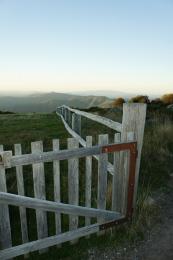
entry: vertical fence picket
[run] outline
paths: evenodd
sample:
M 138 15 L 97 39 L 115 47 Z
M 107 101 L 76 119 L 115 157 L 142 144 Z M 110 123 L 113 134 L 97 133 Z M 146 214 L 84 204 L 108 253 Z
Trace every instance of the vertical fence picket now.
M 115 134 L 115 143 L 128 141 L 134 141 L 134 137 L 137 142 L 138 154 L 136 170 L 134 205 L 135 205 L 141 153 L 146 111 L 146 105 L 140 104 L 123 104 L 123 118 L 121 126 L 117 126 L 121 134 Z M 114 172 L 112 184 L 112 211 L 119 211 L 125 216 L 127 205 L 127 191 L 129 179 L 129 167 L 133 174 L 135 165 L 129 165 L 129 151 L 125 150 L 118 152 L 114 152 Z M 107 205 L 106 206 L 108 174 L 108 166 L 113 169 L 111 164 L 108 165 L 108 153 L 100 153 L 97 158 L 98 158 L 98 179 L 97 208 L 105 210 Z M 68 203 L 74 205 L 79 205 L 79 158 L 68 158 Z M 10 221 L 8 205 L 0 204 L 0 248 L 4 249 L 12 246 Z M 45 189 L 44 162 L 34 163 L 32 161 L 34 189 L 35 197 L 39 199 L 46 199 Z M 81 117 L 80 112 L 75 113 L 75 110 L 71 110 L 66 107 L 64 107 L 57 110 L 64 115 L 65 120 L 79 136 L 81 134 Z M 85 207 L 91 207 L 91 194 L 92 172 L 92 156 L 88 156 L 88 151 L 85 162 L 86 166 L 85 173 Z M 47 213 L 43 210 L 38 210 L 37 208 L 36 213 L 37 229 L 38 239 L 48 238 Z M 61 201 L 60 190 L 60 163 L 55 157 L 51 157 L 53 161 L 54 195 L 54 199 L 57 203 Z M 25 205 L 19 207 L 20 213 L 22 237 L 23 244 L 24 243 L 28 242 L 28 236 L 26 212 Z M 10 159 L 8 161 L 5 155 L 1 162 L 9 162 L 6 166 L 0 165 L 0 191 L 7 192 L 5 171 L 5 167 L 10 167 Z M 23 170 L 22 166 L 16 166 L 19 164 L 14 164 L 16 168 L 18 194 L 24 196 L 24 191 Z M 69 216 L 69 230 L 74 231 L 78 228 L 79 220 L 79 216 L 72 213 Z M 43 151 L 43 146 L 42 142 L 33 142 L 31 145 L 32 153 L 40 155 Z M 56 235 L 61 233 L 61 213 L 57 212 L 55 213 L 56 231 Z M 79 142 L 73 138 L 68 138 L 68 150 L 79 148 Z M 99 135 L 99 145 L 104 145 L 108 144 L 108 134 L 103 135 Z M 56 138 L 53 142 L 53 151 L 59 151 L 59 140 Z M 92 147 L 92 136 L 86 136 L 86 147 Z M 15 155 L 19 155 L 22 153 L 20 144 L 15 144 Z M 87 226 L 91 224 L 91 218 L 85 216 L 85 225 Z M 71 243 L 73 244 L 77 242 L 76 236 L 70 236 Z M 100 224 L 104 222 L 104 218 L 99 216 L 96 221 Z M 3 146 L 0 145 L 0 152 L 3 151 Z M 40 252 L 44 252 L 48 250 L 41 249 Z M 134 156 L 136 156 L 136 149 L 134 152 Z M 99 232 L 97 228 L 95 232 Z M 98 233 L 101 234 L 105 231 Z M 40 158 L 44 160 L 44 157 Z
M 72 130 L 75 130 L 75 113 L 72 113 Z
M 68 111 L 67 108 L 64 108 L 64 118 L 67 123 L 67 115 Z
M 99 155 L 98 166 L 98 188 L 97 207 L 100 209 L 106 209 L 106 202 L 107 184 L 107 172 L 108 154 L 106 153 Z M 99 135 L 99 145 L 104 145 L 108 144 L 108 135 L 106 134 L 102 135 Z M 98 222 L 101 223 L 103 222 L 103 219 L 99 218 L 98 217 Z
M 112 195 L 112 210 L 115 211 L 120 211 L 120 207 L 121 203 L 120 197 L 121 189 L 120 191 L 121 178 L 122 178 L 120 170 L 120 152 L 115 152 L 114 155 L 114 173 L 113 178 Z M 116 143 L 120 142 L 120 133 L 116 133 L 114 137 L 114 142 Z
M 129 174 L 129 163 L 130 155 L 129 151 L 125 151 L 124 154 L 124 173 L 123 178 L 121 184 L 122 199 L 121 206 L 121 211 L 125 213 L 126 213 L 127 205 L 127 198 L 128 200 L 127 195 L 128 190 Z M 134 132 L 127 132 L 127 141 L 134 141 Z
M 61 111 L 60 113 L 64 118 L 64 109 L 65 108 L 61 107 Z
M 76 131 L 80 136 L 81 134 L 81 116 L 79 115 L 77 115 L 76 122 Z
M 60 202 L 61 198 L 60 200 L 60 162 L 58 160 L 54 160 L 53 162 L 53 166 L 54 182 L 54 199 L 56 202 Z M 60 213 L 56 213 L 55 216 L 56 232 L 57 235 L 61 233 L 61 215 Z M 58 139 L 54 139 L 53 142 L 53 149 L 54 151 L 58 151 L 59 149 L 59 141 Z
M 92 172 L 92 156 L 88 156 L 86 157 L 86 161 L 85 178 L 85 206 L 87 207 L 91 207 L 91 188 Z M 87 136 L 86 139 L 86 147 L 92 147 L 92 136 Z M 91 224 L 91 219 L 89 217 L 85 217 L 85 224 L 86 226 Z
M 28 230 L 27 223 L 26 208 L 23 207 L 19 207 L 20 215 L 21 226 L 22 238 L 22 242 L 24 243 L 28 242 Z M 17 184 L 18 194 L 23 196 L 25 195 L 24 188 L 23 171 L 23 167 L 21 166 L 16 166 L 16 172 Z M 14 145 L 15 155 L 21 155 L 22 153 L 21 144 L 16 144 Z M 28 257 L 28 255 L 25 255 L 25 257 Z
M 35 197 L 41 199 L 46 199 L 45 192 L 45 182 L 44 167 L 44 163 L 36 163 L 32 165 L 33 170 L 34 190 Z M 37 230 L 38 235 L 38 239 L 44 238 L 48 236 L 47 217 L 47 213 L 40 210 L 36 210 Z M 32 153 L 35 154 L 41 154 L 39 153 L 43 152 L 43 145 L 42 141 L 37 141 L 39 142 L 32 142 L 31 145 Z M 48 251 L 44 249 L 39 251 L 42 253 L 46 251 Z
M 58 108 L 58 114 L 59 112 L 62 116 L 62 112 L 63 108 L 61 107 L 62 108 Z
M 72 122 L 71 115 L 72 114 L 70 110 L 68 110 L 68 114 L 67 119 L 68 124 L 71 128 L 71 122 L 72 124 L 71 120 Z
M 68 198 L 69 204 L 78 205 L 79 201 L 79 159 L 77 158 L 73 158 L 68 160 Z M 73 230 L 77 229 L 78 225 L 78 217 L 79 216 L 69 215 L 69 230 Z M 68 138 L 68 149 L 72 149 L 79 148 L 79 144 L 77 140 L 73 138 Z M 75 241 L 72 241 L 72 243 L 76 243 L 76 239 Z
M 81 116 L 77 114 L 73 113 L 72 116 L 72 129 L 77 133 L 80 135 L 81 135 Z
M 11 229 L 10 223 L 9 210 L 8 205 L 2 204 L 0 204 L 0 246 L 2 249 L 9 248 L 12 246 Z M 0 191 L 5 192 L 7 192 L 6 181 L 5 169 L 2 164 L 1 166 L 0 164 Z M 0 152 L 3 152 L 3 147 L 4 146 L 0 145 Z

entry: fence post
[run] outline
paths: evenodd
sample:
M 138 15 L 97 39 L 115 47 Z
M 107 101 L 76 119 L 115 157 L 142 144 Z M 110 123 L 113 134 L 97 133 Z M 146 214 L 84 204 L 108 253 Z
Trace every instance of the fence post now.
M 65 109 L 66 108 L 62 107 L 62 115 L 65 120 Z
M 70 127 L 71 127 L 72 121 L 71 123 L 72 120 L 71 115 L 72 117 L 71 112 L 72 111 L 68 110 L 67 115 L 67 122 Z
M 146 114 L 146 104 L 138 103 L 127 104 L 129 103 L 123 105 L 123 117 L 122 124 L 121 141 L 123 142 L 128 141 L 128 135 L 129 131 L 134 133 L 134 137 L 137 142 L 138 155 L 136 165 L 135 188 L 134 186 L 134 207 L 136 202 L 138 184 L 139 174 L 140 165 L 141 153 L 142 148 L 144 131 Z M 126 172 L 124 168 L 126 157 L 125 159 L 124 152 L 121 155 L 121 166 L 120 164 L 122 174 L 126 174 L 124 173 Z M 126 213 L 126 203 L 122 201 L 123 204 L 122 213 Z M 125 185 L 129 184 L 128 183 L 128 176 L 125 176 Z
M 67 108 L 64 108 L 64 118 L 67 123 L 67 119 L 68 117 L 66 116 L 68 116 L 67 113 L 68 115 L 68 111 Z
M 72 115 L 72 129 L 77 133 L 80 135 L 81 135 L 81 116 L 74 113 Z

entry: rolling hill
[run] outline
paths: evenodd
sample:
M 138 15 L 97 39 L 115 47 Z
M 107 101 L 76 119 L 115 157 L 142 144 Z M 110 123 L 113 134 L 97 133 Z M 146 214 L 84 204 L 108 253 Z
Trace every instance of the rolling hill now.
M 112 101 L 113 100 L 109 98 L 104 96 L 93 96 L 95 95 L 84 96 L 69 94 L 52 92 L 48 93 L 38 93 L 29 95 L 17 96 L 0 96 L 0 110 L 2 111 L 23 112 L 51 112 L 55 110 L 57 106 L 59 106 L 63 104 L 73 107 L 82 108 L 87 108 L 95 106 L 104 107 L 110 107 L 110 105 Z

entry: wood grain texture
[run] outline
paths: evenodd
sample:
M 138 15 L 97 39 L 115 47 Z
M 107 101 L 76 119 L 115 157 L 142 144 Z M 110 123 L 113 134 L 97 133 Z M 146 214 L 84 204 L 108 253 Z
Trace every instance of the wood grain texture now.
M 72 115 L 72 130 L 75 132 L 80 136 L 81 134 L 81 116 L 74 113 Z
M 27 220 L 26 209 L 25 207 L 21 207 L 19 208 L 20 216 L 21 227 L 22 237 L 22 241 L 23 243 L 27 243 L 29 241 L 28 238 L 28 233 Z M 23 196 L 25 195 L 24 188 L 23 172 L 23 168 L 22 166 L 18 166 L 17 165 L 16 170 L 17 186 L 18 194 Z M 15 155 L 21 155 L 22 153 L 22 151 L 21 144 L 15 144 L 14 147 Z M 28 255 L 24 256 L 27 257 L 28 257 Z
M 24 165 L 35 164 L 45 162 L 50 162 L 54 160 L 64 160 L 76 157 L 77 158 L 84 157 L 89 155 L 100 154 L 101 148 L 102 147 L 96 146 L 95 146 L 91 148 L 85 148 L 73 149 L 69 150 L 53 151 L 41 153 L 27 154 L 19 156 L 13 156 L 11 159 L 11 167 L 14 167 L 20 165 Z
M 44 164 L 42 163 L 37 163 L 32 165 L 33 171 L 34 190 L 35 199 L 36 198 L 43 200 L 46 199 L 45 192 L 45 181 L 44 168 Z M 37 229 L 38 240 L 39 239 L 44 238 L 48 236 L 47 217 L 47 213 L 40 210 L 36 210 Z M 39 142 L 32 142 L 31 145 L 31 149 L 33 154 L 37 154 L 38 155 L 43 152 L 43 146 L 42 141 L 37 141 Z M 45 252 L 43 251 L 44 252 L 39 252 L 41 253 Z
M 69 204 L 76 205 L 78 205 L 79 201 L 79 162 L 78 158 L 68 159 L 68 198 Z M 69 231 L 74 230 L 78 228 L 78 216 L 69 216 Z M 68 138 L 68 149 L 75 149 L 79 148 L 79 144 L 77 140 L 73 138 Z M 72 241 L 72 243 L 76 243 L 78 241 Z
M 11 229 L 10 223 L 9 210 L 8 205 L 5 205 L 0 203 L 0 248 L 2 249 L 9 248 L 12 246 Z M 0 191 L 3 192 L 7 192 L 6 181 L 5 169 L 1 164 L 0 167 Z M 3 147 L 4 146 L 0 145 L 0 152 L 3 152 Z
M 129 132 L 133 132 L 135 137 L 135 139 L 137 142 L 138 155 L 136 165 L 136 174 L 135 183 L 134 202 L 134 207 L 135 207 L 137 192 L 138 183 L 139 175 L 139 171 L 140 165 L 141 155 L 143 140 L 144 131 L 146 115 L 146 104 L 136 103 L 132 103 L 134 104 L 123 104 L 123 116 L 122 125 L 121 142 L 126 142 L 128 139 L 128 134 Z M 121 163 L 121 167 L 122 175 L 124 172 L 124 160 L 126 160 L 122 158 Z M 125 208 L 124 210 L 123 208 L 124 212 L 121 213 L 125 213 Z
M 63 122 L 66 129 L 69 133 L 71 135 L 76 139 L 77 139 L 80 144 L 84 147 L 86 147 L 86 141 L 79 135 L 73 130 L 74 128 L 74 120 L 75 116 L 73 115 L 75 115 L 73 112 L 72 119 L 72 129 L 71 129 L 68 124 L 67 124 L 62 116 L 63 115 L 59 115 L 61 118 Z M 112 175 L 114 174 L 114 168 L 113 166 L 109 161 L 107 167 L 108 168 L 108 172 Z M 94 155 L 93 156 L 97 161 L 99 157 L 96 155 L 97 153 Z
M 75 109 L 73 109 L 67 106 L 63 105 L 63 107 L 78 115 L 83 116 L 87 118 L 102 124 L 105 125 L 110 128 L 115 130 L 119 132 L 121 132 L 121 127 L 123 126 L 119 123 L 107 118 L 96 115 L 86 112 Z
M 0 201 L 1 203 L 6 204 L 18 206 L 25 206 L 26 208 L 30 208 L 37 209 L 43 211 L 47 211 L 66 214 L 76 216 L 76 215 L 81 216 L 93 217 L 97 217 L 101 216 L 101 217 L 106 219 L 107 221 L 110 220 L 117 219 L 115 218 L 120 217 L 120 213 L 111 211 L 92 208 L 83 207 L 70 204 L 61 203 L 39 199 L 23 196 L 8 193 L 2 192 L 0 192 Z
M 62 243 L 76 239 L 87 235 L 92 234 L 99 231 L 99 226 L 98 224 L 94 224 L 89 226 L 81 228 L 80 228 L 77 230 L 67 232 L 59 235 L 53 236 L 35 241 L 31 242 L 18 246 L 13 247 L 9 249 L 6 249 L 2 251 L 0 251 L 0 259 L 4 260 L 24 254 L 36 251 L 37 249 L 42 250 L 51 246 L 57 245 Z
M 97 207 L 100 209 L 106 209 L 106 203 L 107 185 L 107 167 L 108 155 L 106 152 L 105 154 L 101 154 L 99 157 L 98 166 L 98 190 L 97 203 Z M 108 144 L 108 135 L 106 134 L 102 135 L 99 135 L 99 145 L 104 145 Z M 102 218 L 98 218 L 98 222 L 101 223 L 103 222 L 103 220 Z
M 92 156 L 87 156 L 86 159 L 85 177 L 85 206 L 87 207 L 91 207 L 91 192 L 92 176 Z M 92 147 L 92 136 L 87 136 L 86 139 L 86 146 L 88 147 Z M 85 224 L 86 226 L 90 225 L 91 221 L 91 219 L 87 217 L 85 217 Z
M 70 150 L 67 149 L 59 151 L 54 151 L 46 152 L 38 154 L 25 154 L 17 156 L 12 156 L 11 161 L 11 167 L 15 167 L 19 165 L 26 165 L 39 163 L 44 162 L 50 162 L 54 160 L 64 160 L 76 157 L 77 158 L 85 157 L 88 156 L 92 156 L 98 160 L 98 156 L 101 152 L 103 146 L 97 145 L 90 148 L 87 148 L 85 143 L 85 147 L 83 148 L 76 149 Z M 114 170 L 114 168 L 112 164 L 108 162 L 108 166 L 107 169 L 113 176 Z M 128 143 L 130 142 L 123 142 L 123 144 Z M 77 140 L 79 139 L 77 138 L 76 138 Z
M 124 168 L 124 174 L 122 174 L 121 183 L 120 181 L 121 194 L 122 192 L 121 199 L 121 205 L 120 209 L 116 209 L 119 210 L 121 212 L 126 213 L 128 196 L 128 192 L 129 178 L 129 173 L 130 157 L 130 153 L 129 151 L 125 151 L 123 152 Z M 134 141 L 134 133 L 132 132 L 128 132 L 127 135 L 127 141 Z
M 0 157 L 1 161 L 0 159 L 0 165 L 3 165 L 5 169 L 6 168 L 11 168 L 11 161 L 12 155 L 12 151 L 3 151 L 5 152 L 0 152 Z
M 120 189 L 121 185 L 120 185 L 122 180 L 122 176 L 120 170 L 120 152 L 115 152 L 114 155 L 114 172 L 112 184 L 112 210 L 115 211 L 120 211 L 121 199 L 121 191 Z M 121 137 L 120 133 L 116 133 L 114 137 L 114 142 L 119 144 Z
M 60 164 L 59 160 L 54 160 L 53 163 L 53 167 L 54 183 L 54 198 L 55 202 L 59 202 L 61 201 L 60 194 Z M 61 233 L 61 215 L 60 213 L 56 213 L 55 216 L 56 232 L 57 235 Z M 55 151 L 59 151 L 59 141 L 58 139 L 54 139 L 53 142 L 53 150 Z

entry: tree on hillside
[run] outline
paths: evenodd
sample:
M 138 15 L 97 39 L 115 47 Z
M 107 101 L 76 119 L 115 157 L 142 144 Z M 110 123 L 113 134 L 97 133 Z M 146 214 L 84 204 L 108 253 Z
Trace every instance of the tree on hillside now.
M 167 105 L 172 104 L 173 104 L 173 93 L 169 93 L 171 94 L 166 94 L 161 97 L 161 99 L 164 104 L 169 104 Z
M 136 103 L 145 103 L 149 104 L 150 102 L 149 98 L 147 97 L 149 96 L 139 95 L 138 96 L 132 97 L 129 101 L 129 102 Z
M 123 104 L 124 102 L 125 104 L 125 100 L 121 97 L 117 98 L 112 102 L 112 107 L 122 106 Z

